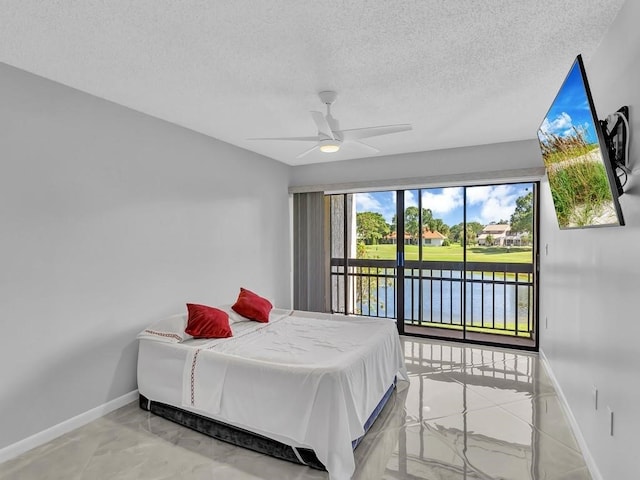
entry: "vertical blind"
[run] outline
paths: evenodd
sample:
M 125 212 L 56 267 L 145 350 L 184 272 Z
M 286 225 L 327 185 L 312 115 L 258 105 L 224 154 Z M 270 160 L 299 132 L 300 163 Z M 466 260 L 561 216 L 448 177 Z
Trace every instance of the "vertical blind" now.
M 293 293 L 294 309 L 321 312 L 330 312 L 329 295 L 328 253 L 327 255 L 329 229 L 327 225 L 328 218 L 326 214 L 325 197 L 323 192 L 312 192 L 308 193 L 298 193 L 293 195 L 293 270 Z

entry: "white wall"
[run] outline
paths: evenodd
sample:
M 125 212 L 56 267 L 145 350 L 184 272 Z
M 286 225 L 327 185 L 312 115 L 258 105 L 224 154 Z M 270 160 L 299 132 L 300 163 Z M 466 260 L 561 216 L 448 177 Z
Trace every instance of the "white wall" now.
M 603 478 L 620 480 L 640 478 L 640 467 L 636 456 L 640 447 L 639 429 L 640 425 L 640 320 L 638 288 L 640 283 L 640 176 L 636 174 L 630 178 L 620 202 L 627 225 L 623 227 L 559 232 L 555 218 L 548 183 L 542 184 L 541 267 L 541 320 L 548 316 L 548 329 L 541 331 L 541 345 L 563 390 Z M 640 1 L 628 0 L 594 56 L 584 61 L 596 108 L 600 119 L 624 105 L 629 105 L 631 113 L 632 150 L 630 155 L 636 169 L 640 167 L 640 32 L 637 21 L 640 17 Z M 607 405 L 614 409 L 615 427 L 614 437 L 609 436 Z M 600 397 L 600 408 L 596 411 L 593 406 L 592 387 L 598 386 Z M 549 254 L 544 256 L 544 244 L 549 244 Z M 573 59 L 567 59 L 568 70 Z
M 233 303 L 241 285 L 256 290 L 280 306 L 290 307 L 288 166 L 29 74 L 0 63 L 0 449 L 136 389 L 137 333 L 152 320 L 184 309 L 184 302 Z

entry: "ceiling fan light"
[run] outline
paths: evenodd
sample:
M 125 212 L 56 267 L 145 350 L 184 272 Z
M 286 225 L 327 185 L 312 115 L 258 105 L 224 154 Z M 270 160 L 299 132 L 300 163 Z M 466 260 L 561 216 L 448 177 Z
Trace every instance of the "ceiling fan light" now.
M 334 153 L 340 150 L 340 142 L 333 140 L 329 139 L 327 140 L 323 140 L 320 142 L 320 146 L 319 148 L 321 152 L 326 153 Z

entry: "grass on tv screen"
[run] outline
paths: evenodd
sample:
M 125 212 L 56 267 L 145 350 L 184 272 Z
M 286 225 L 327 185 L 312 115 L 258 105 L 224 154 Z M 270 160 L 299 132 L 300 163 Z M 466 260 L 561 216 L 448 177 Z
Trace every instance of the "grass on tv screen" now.
M 595 112 L 581 59 L 579 56 L 574 63 L 541 125 L 538 131 L 538 138 L 547 174 L 560 229 L 624 225 L 618 201 L 613 168 L 610 163 Z

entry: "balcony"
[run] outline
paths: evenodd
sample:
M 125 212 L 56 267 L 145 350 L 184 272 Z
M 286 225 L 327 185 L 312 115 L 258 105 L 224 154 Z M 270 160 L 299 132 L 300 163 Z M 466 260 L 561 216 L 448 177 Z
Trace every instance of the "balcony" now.
M 464 331 L 465 335 L 499 335 L 513 337 L 513 343 L 526 345 L 534 336 L 534 272 L 532 263 L 466 262 L 454 262 L 432 261 L 406 261 L 404 269 L 403 319 L 406 332 L 449 337 L 458 335 Z M 331 258 L 332 309 L 337 312 L 378 317 L 398 318 L 397 303 L 397 269 L 395 260 L 349 259 L 347 263 L 347 274 L 345 279 L 345 258 Z

